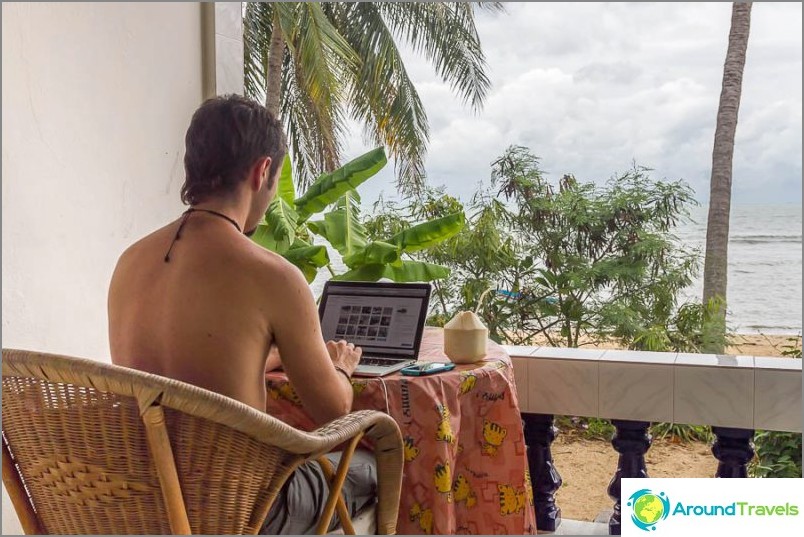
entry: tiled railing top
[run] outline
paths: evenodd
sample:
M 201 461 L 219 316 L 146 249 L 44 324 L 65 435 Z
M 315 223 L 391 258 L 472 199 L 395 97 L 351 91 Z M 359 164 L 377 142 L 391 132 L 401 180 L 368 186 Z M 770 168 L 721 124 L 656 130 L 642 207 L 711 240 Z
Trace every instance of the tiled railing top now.
M 525 412 L 596 417 L 616 419 L 800 432 L 802 428 L 802 360 L 793 358 L 742 356 L 543 347 L 506 346 L 506 350 L 512 358 L 521 411 Z
M 795 358 L 736 355 L 724 355 L 689 353 L 634 351 L 629 350 L 566 348 L 558 347 L 511 346 L 502 345 L 510 357 L 534 357 L 559 360 L 601 361 L 626 363 L 678 365 L 711 367 L 744 368 L 802 371 L 802 360 Z

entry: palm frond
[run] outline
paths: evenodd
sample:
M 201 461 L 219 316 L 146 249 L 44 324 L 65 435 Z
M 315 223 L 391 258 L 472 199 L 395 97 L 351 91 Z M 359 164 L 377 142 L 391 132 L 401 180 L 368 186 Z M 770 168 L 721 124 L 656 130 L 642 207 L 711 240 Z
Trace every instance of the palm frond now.
M 377 3 L 361 2 L 342 5 L 332 13 L 335 25 L 363 60 L 359 68 L 349 72 L 349 109 L 352 116 L 365 125 L 365 135 L 373 143 L 385 145 L 393 156 L 400 190 L 407 194 L 419 191 L 425 181 L 424 160 L 429 133 L 426 113 L 413 83 L 408 75 L 392 34 L 378 10 Z
M 396 40 L 403 39 L 427 58 L 441 78 L 476 111 L 480 109 L 489 91 L 490 82 L 485 72 L 486 65 L 474 19 L 475 10 L 503 11 L 501 2 L 455 2 L 445 3 L 401 2 L 265 2 L 246 5 L 244 25 L 246 90 L 250 96 L 263 97 L 266 85 L 267 63 L 273 25 L 279 23 L 286 46 L 282 62 L 280 111 L 287 130 L 297 178 L 302 189 L 321 172 L 338 164 L 347 113 L 364 125 L 364 135 L 372 143 L 385 145 L 394 160 L 398 186 L 405 195 L 418 192 L 425 182 L 424 160 L 429 136 L 427 116 L 417 91 L 406 70 Z
M 479 9 L 484 10 L 491 12 L 496 12 L 505 13 L 505 2 L 474 2 L 474 5 L 478 7 Z
M 270 39 L 272 27 L 273 9 L 273 4 L 266 2 L 250 2 L 246 4 L 243 20 L 244 46 L 244 79 L 246 95 L 263 103 L 265 95 L 267 64 L 268 53 L 270 48 Z
M 418 52 L 422 52 L 433 65 L 440 76 L 476 111 L 480 111 L 491 84 L 485 72 L 486 64 L 474 20 L 474 7 L 472 2 L 383 2 L 377 4 L 379 10 L 387 18 L 389 26 L 394 33 L 404 38 Z
M 302 95 L 299 87 L 296 83 L 295 67 L 292 59 L 291 52 L 287 50 L 283 61 L 282 82 L 281 89 L 282 99 L 281 116 L 284 122 L 294 165 L 294 175 L 297 184 L 302 190 L 314 180 L 316 171 L 321 169 L 323 151 L 318 133 L 320 132 L 314 115 L 309 112 L 309 101 Z
M 306 122 L 316 129 L 311 136 L 318 139 L 315 145 L 315 158 L 316 166 L 303 175 L 303 182 L 308 184 L 312 175 L 336 168 L 340 160 L 341 144 L 345 120 L 344 107 L 345 93 L 344 72 L 357 69 L 360 63 L 359 56 L 331 23 L 318 3 L 303 3 L 299 5 L 298 31 L 293 43 L 293 60 L 296 84 L 299 90 L 297 102 L 308 116 Z

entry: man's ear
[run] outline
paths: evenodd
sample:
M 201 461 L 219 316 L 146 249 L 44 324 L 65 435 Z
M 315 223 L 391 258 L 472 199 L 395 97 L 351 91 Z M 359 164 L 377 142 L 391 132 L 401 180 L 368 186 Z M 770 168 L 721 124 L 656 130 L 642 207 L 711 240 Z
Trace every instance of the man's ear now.
M 272 159 L 269 157 L 262 157 L 256 161 L 251 170 L 249 177 L 249 185 L 254 192 L 258 191 L 265 186 L 266 183 L 271 179 L 269 176 Z

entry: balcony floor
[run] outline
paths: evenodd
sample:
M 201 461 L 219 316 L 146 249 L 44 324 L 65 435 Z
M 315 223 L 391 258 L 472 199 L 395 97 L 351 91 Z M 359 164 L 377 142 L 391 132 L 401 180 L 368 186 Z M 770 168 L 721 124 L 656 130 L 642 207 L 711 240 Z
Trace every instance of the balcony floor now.
M 613 511 L 610 509 L 603 509 L 597 516 L 594 522 L 567 519 L 563 519 L 556 532 L 539 532 L 539 534 L 554 535 L 608 535 L 608 521 Z
M 608 524 L 595 522 L 569 520 L 563 519 L 556 532 L 544 532 L 548 535 L 608 535 Z

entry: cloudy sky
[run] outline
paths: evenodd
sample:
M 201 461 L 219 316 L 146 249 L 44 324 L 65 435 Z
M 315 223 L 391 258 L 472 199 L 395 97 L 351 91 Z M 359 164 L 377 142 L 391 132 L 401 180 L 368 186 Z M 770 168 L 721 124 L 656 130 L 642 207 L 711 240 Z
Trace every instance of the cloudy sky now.
M 458 101 L 425 60 L 405 50 L 406 64 L 429 115 L 431 135 L 426 168 L 431 185 L 445 185 L 450 193 L 466 200 L 481 180 L 488 180 L 491 162 L 511 144 L 527 145 L 539 158 L 550 180 L 571 172 L 581 180 L 603 182 L 614 174 L 628 169 L 633 161 L 654 169 L 653 178 L 684 179 L 693 187 L 699 200 L 707 200 L 714 130 L 731 16 L 731 3 L 506 3 L 506 13 L 480 13 L 477 22 L 493 86 L 483 110 L 477 115 Z M 802 3 L 754 3 L 734 157 L 733 198 L 735 203 L 802 203 Z M 362 187 L 364 203 L 374 201 L 380 192 L 393 195 L 393 173 L 391 165 Z M 358 126 L 346 143 L 346 160 L 365 151 Z

